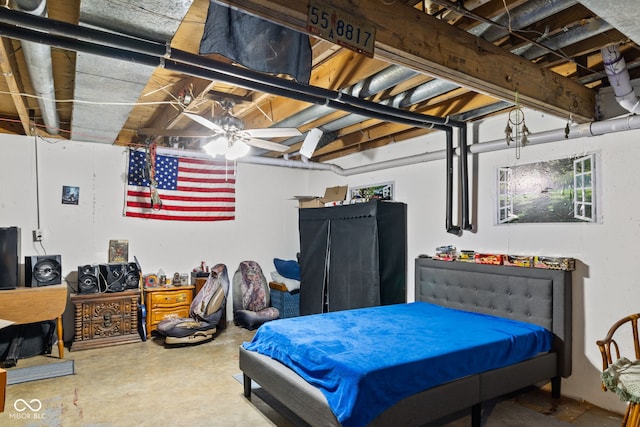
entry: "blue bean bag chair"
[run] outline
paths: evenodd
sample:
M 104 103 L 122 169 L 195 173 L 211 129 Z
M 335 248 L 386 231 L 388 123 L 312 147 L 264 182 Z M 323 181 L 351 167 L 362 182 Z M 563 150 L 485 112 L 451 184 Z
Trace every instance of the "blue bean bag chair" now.
M 239 326 L 252 330 L 258 327 L 268 321 L 278 319 L 280 315 L 278 309 L 274 307 L 270 307 L 270 293 L 267 281 L 258 263 L 254 261 L 243 261 L 240 264 L 233 277 L 233 307 L 234 323 Z
M 193 344 L 213 339 L 214 334 L 226 308 L 226 303 L 230 285 L 226 265 L 218 264 L 211 269 L 209 277 L 190 305 L 190 318 L 170 318 L 162 320 L 158 325 L 157 332 L 165 337 L 165 344 Z

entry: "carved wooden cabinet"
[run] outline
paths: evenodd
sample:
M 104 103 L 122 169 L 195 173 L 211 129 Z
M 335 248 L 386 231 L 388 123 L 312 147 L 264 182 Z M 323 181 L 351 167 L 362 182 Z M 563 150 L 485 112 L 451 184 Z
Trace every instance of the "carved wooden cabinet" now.
M 71 301 L 74 305 L 75 309 L 74 340 L 69 350 L 78 350 L 103 347 L 112 345 L 129 343 L 142 341 L 138 329 L 138 307 L 141 293 L 137 290 L 131 290 L 114 293 L 86 294 L 71 294 Z
M 190 307 L 193 297 L 195 286 L 178 286 L 180 287 L 152 288 L 145 288 L 145 302 L 147 311 L 146 324 L 148 337 L 150 338 L 153 331 L 156 331 L 158 323 L 167 318 L 175 317 L 180 318 L 189 318 Z

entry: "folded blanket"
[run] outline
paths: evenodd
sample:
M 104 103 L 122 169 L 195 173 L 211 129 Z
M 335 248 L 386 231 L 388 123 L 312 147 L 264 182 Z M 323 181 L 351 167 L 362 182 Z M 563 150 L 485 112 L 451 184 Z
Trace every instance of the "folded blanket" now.
M 284 284 L 289 292 L 295 291 L 299 290 L 300 286 L 300 280 L 290 279 L 280 275 L 277 271 L 273 271 L 270 273 L 272 281 Z

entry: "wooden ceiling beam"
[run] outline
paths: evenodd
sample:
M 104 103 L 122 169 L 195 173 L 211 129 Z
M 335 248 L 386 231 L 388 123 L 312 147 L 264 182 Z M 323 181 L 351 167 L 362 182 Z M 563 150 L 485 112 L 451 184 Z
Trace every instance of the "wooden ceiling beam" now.
M 593 121 L 595 110 L 595 91 L 526 60 L 405 4 L 392 2 L 388 3 L 363 0 L 326 0 L 326 5 L 341 11 L 354 20 L 374 26 L 376 30 L 375 58 L 405 66 L 423 73 L 454 82 L 464 87 L 504 100 L 512 100 L 517 91 L 521 105 L 561 117 L 570 114 L 578 121 Z M 308 3 L 285 0 L 219 0 L 224 3 L 304 33 L 308 33 L 307 26 Z
M 24 128 L 25 135 L 32 136 L 32 131 L 28 109 L 21 93 L 24 92 L 21 84 L 21 80 L 17 70 L 18 68 L 9 40 L 5 38 L 0 38 L 0 68 L 10 91 L 12 99 L 18 114 L 23 130 Z

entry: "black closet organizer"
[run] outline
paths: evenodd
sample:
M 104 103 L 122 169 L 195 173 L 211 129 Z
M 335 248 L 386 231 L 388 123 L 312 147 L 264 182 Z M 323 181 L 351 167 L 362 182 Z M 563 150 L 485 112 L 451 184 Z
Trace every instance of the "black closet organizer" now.
M 301 284 L 300 289 L 300 315 L 406 302 L 407 248 L 406 204 L 402 203 L 377 200 L 371 202 L 323 208 L 308 208 L 299 210 Z

